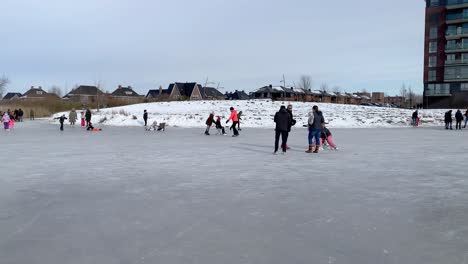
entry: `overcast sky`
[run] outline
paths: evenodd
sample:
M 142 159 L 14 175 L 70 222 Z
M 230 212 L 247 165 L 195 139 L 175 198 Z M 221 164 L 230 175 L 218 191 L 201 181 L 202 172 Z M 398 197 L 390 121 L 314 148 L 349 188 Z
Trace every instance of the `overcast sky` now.
M 424 1 L 395 0 L 391 1 L 359 0 L 352 1 L 296 0 L 282 1 L 274 0 L 41 0 L 2 0 L 0 22 L 0 75 L 5 74 L 11 81 L 7 91 L 25 92 L 32 84 L 47 89 L 54 84 L 69 89 L 78 84 L 94 84 L 100 80 L 106 90 L 113 91 L 118 84 L 131 85 L 140 93 L 145 94 L 147 90 L 176 81 L 196 81 L 203 84 L 206 78 L 222 85 L 222 92 L 236 89 L 250 91 L 268 84 L 279 85 L 284 73 L 289 87 L 303 74 L 312 75 L 314 88 L 319 88 L 321 83 L 327 83 L 331 87 L 337 86 L 346 91 L 370 90 L 397 94 L 403 82 L 422 90 L 424 33 Z

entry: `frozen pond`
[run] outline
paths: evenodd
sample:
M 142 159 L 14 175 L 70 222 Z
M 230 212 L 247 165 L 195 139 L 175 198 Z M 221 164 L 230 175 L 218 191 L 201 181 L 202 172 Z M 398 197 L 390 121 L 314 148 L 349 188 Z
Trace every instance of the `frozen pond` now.
M 286 155 L 273 156 L 273 131 L 269 129 L 244 129 L 239 138 L 203 135 L 203 129 L 184 129 L 170 128 L 164 133 L 145 132 L 143 128 L 107 127 L 101 132 L 86 132 L 81 129 L 65 127 L 65 133 L 59 133 L 58 126 L 38 123 L 20 123 L 12 133 L 0 132 L 0 264 L 42 263 L 47 264 L 135 264 L 139 263 L 262 264 L 302 263 L 307 264 L 393 264 L 468 264 L 468 188 L 467 173 L 468 131 L 446 131 L 440 128 L 396 129 L 332 129 L 340 151 L 324 151 L 318 154 L 304 154 L 307 141 L 305 129 L 297 129 L 290 136 L 292 150 Z

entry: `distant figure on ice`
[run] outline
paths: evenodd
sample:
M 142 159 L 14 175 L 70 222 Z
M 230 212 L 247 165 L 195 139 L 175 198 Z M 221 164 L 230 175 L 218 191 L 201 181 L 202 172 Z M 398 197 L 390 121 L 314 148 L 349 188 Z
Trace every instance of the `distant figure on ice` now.
M 222 131 L 222 135 L 226 135 L 224 127 L 222 125 L 221 120 L 221 116 L 217 116 L 217 118 L 215 122 L 216 128 L 218 130 L 218 134 L 221 134 Z
M 326 146 L 325 145 L 325 143 L 329 143 L 328 144 L 332 149 L 337 150 L 339 150 L 333 141 L 332 134 L 328 128 L 324 126 L 321 133 L 322 145 Z
M 418 126 L 419 124 L 418 110 L 417 109 L 414 113 L 413 111 L 412 118 L 412 125 L 414 126 Z
M 445 129 L 447 129 L 448 131 L 448 129 L 452 130 L 452 121 L 453 123 L 452 114 L 452 110 L 450 110 L 446 112 L 445 115 L 444 119 L 445 123 Z
M 23 122 L 23 118 L 24 114 L 23 110 L 20 108 L 19 107 L 18 113 L 19 117 L 18 115 L 19 119 L 19 122 Z
M 286 109 L 286 108 L 283 104 L 275 115 L 274 118 L 274 122 L 276 123 L 275 136 L 275 149 L 273 154 L 276 154 L 279 148 L 279 140 L 281 135 L 282 141 L 282 153 L 285 154 L 287 150 L 286 145 L 287 147 L 288 133 L 289 135 L 288 128 L 289 130 L 292 122 L 290 115 Z
M 463 128 L 466 128 L 466 126 L 468 122 L 468 109 L 467 109 L 464 115 L 465 115 L 465 123 Z
M 90 131 L 102 131 L 102 130 L 101 128 L 97 128 L 93 127 L 91 122 L 89 122 L 87 126 L 87 130 Z
M 30 109 L 30 120 L 34 120 L 35 118 L 35 114 L 33 109 Z
M 323 115 L 321 111 L 319 111 L 318 106 L 314 104 L 313 108 L 313 112 L 309 113 L 308 125 L 309 127 L 309 136 L 308 134 L 309 147 L 307 151 L 306 149 L 306 153 L 318 153 L 320 148 L 321 135 L 321 131 L 324 123 L 325 123 Z M 315 145 L 314 144 L 314 138 L 315 140 Z
M 236 110 L 232 107 L 230 107 L 231 114 L 229 118 L 226 122 L 226 125 L 231 119 L 233 123 L 231 127 L 229 128 L 233 130 L 233 137 L 235 137 L 239 136 L 239 135 L 238 131 L 236 127 L 238 123 L 238 118 Z
M 211 127 L 215 121 L 214 120 L 214 114 L 212 111 L 206 121 L 206 126 L 207 126 L 205 131 L 205 135 L 206 135 L 210 136 L 209 131 Z
M 144 110 L 143 119 L 145 123 L 144 125 L 146 128 L 147 124 L 148 116 L 147 110 Z
M 86 110 L 85 116 L 86 122 L 86 126 L 90 126 L 89 125 L 91 121 L 92 114 L 89 108 L 87 109 Z
M 463 115 L 461 111 L 459 110 L 458 109 L 455 115 L 456 125 L 456 130 L 461 130 L 461 124 L 463 120 Z
M 67 119 L 64 114 L 61 116 L 54 119 L 58 119 L 60 123 L 60 130 L 63 131 L 64 129 L 63 124 L 64 126 L 64 121 Z
M 239 111 L 238 115 L 237 113 L 238 121 L 238 130 L 241 131 L 240 124 L 240 120 L 242 120 L 242 118 L 243 112 L 241 111 Z
M 7 131 L 9 131 L 10 116 L 9 115 L 6 111 L 4 114 L 3 112 L 2 121 L 4 125 L 4 129 Z
M 68 118 L 71 125 L 74 126 L 76 122 L 77 118 L 77 114 L 74 108 L 73 108 L 69 114 L 69 117 Z
M 86 123 L 85 122 L 85 115 L 84 111 L 81 111 L 80 114 L 81 126 L 84 127 L 85 127 Z

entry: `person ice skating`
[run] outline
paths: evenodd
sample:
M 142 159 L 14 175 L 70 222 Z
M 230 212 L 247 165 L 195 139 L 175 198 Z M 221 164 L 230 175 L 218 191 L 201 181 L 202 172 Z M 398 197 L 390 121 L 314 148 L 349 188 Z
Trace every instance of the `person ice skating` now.
M 67 119 L 64 114 L 61 116 L 54 119 L 58 119 L 60 123 L 60 130 L 63 131 L 64 129 L 64 121 L 67 120 Z
M 468 109 L 467 109 L 464 115 L 465 115 L 465 123 L 463 128 L 466 128 L 468 121 Z
M 306 149 L 306 153 L 318 153 L 320 148 L 321 135 L 321 131 L 324 123 L 325 123 L 324 118 L 322 113 L 319 109 L 317 105 L 313 106 L 313 112 L 309 114 L 308 124 L 309 128 L 309 136 L 308 134 L 309 147 L 307 151 Z M 313 139 L 315 138 L 315 149 L 313 149 L 314 145 Z
M 417 109 L 414 113 L 413 111 L 412 118 L 412 125 L 414 126 L 418 126 L 418 111 Z
M 76 122 L 77 118 L 77 114 L 74 108 L 73 108 L 69 114 L 69 117 L 68 118 L 71 125 L 74 126 Z
M 30 116 L 30 120 L 34 120 L 35 118 L 35 114 L 33 109 L 30 109 L 30 114 L 29 112 Z
M 289 132 L 288 131 L 290 128 L 292 121 L 290 115 L 286 109 L 286 108 L 283 104 L 275 115 L 274 118 L 274 122 L 276 123 L 275 136 L 275 147 L 274 154 L 276 154 L 278 150 L 279 146 L 279 140 L 281 135 L 282 141 L 282 145 L 281 143 L 283 155 L 287 150 L 286 145 L 287 147 L 287 141 Z
M 332 149 L 337 150 L 339 150 L 333 141 L 332 134 L 328 128 L 324 126 L 323 127 L 321 133 L 322 146 L 323 145 L 325 145 L 325 143 L 329 143 L 328 144 Z
M 227 123 L 232 120 L 232 126 L 229 128 L 233 130 L 233 137 L 235 137 L 239 136 L 239 135 L 238 131 L 236 127 L 238 123 L 238 118 L 236 110 L 232 107 L 230 107 L 231 114 L 229 118 L 226 122 Z
M 86 110 L 85 116 L 86 122 L 86 126 L 88 126 L 90 124 L 91 120 L 92 114 L 89 108 L 87 109 Z
M 80 112 L 81 126 L 84 127 L 85 127 L 86 124 L 85 119 L 85 115 L 84 111 L 82 111 Z
M 3 112 L 2 121 L 4 125 L 4 128 L 7 132 L 9 129 L 10 117 L 8 113 L 6 111 L 4 114 Z
M 226 135 L 224 127 L 222 125 L 221 120 L 221 116 L 217 116 L 217 118 L 215 122 L 216 128 L 218 131 L 222 132 L 222 135 Z
M 209 131 L 211 127 L 215 121 L 214 120 L 214 114 L 212 111 L 209 116 L 207 120 L 206 121 L 206 126 L 207 126 L 205 131 L 205 135 L 206 135 L 210 136 Z
M 147 110 L 144 110 L 143 119 L 145 123 L 144 125 L 146 128 L 147 124 L 148 116 Z
M 239 111 L 237 115 L 238 119 L 238 130 L 241 131 L 240 124 L 240 120 L 242 120 L 242 118 L 243 112 L 241 111 Z
M 463 120 L 463 115 L 461 111 L 459 110 L 458 109 L 455 115 L 456 125 L 456 130 L 461 130 L 461 124 Z
M 9 126 L 10 131 L 12 129 L 14 129 L 15 124 L 15 120 L 14 116 L 10 115 Z
M 448 129 L 452 130 L 452 121 L 453 123 L 452 114 L 452 110 L 450 110 L 446 112 L 444 117 L 445 125 L 445 129 L 448 130 Z

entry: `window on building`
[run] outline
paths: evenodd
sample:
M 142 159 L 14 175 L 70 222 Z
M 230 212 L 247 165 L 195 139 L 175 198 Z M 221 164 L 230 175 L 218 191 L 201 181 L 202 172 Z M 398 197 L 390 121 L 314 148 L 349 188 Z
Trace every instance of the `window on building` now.
M 429 42 L 429 51 L 430 53 L 434 53 L 437 52 L 437 42 L 433 41 L 431 42 Z
M 463 53 L 462 56 L 462 62 L 464 63 L 468 63 L 468 53 Z
M 425 88 L 425 92 L 426 96 L 443 95 L 449 95 L 451 94 L 450 89 L 450 84 L 428 84 L 426 90 Z
M 457 35 L 457 26 L 453 25 L 449 25 L 447 28 L 446 33 L 447 36 L 456 35 Z
M 461 85 L 460 90 L 463 91 L 468 91 L 468 83 L 461 83 Z
M 436 39 L 438 35 L 438 28 L 436 27 L 431 27 L 430 30 L 430 38 L 432 39 Z
M 439 6 L 439 0 L 430 0 L 430 6 Z
M 436 71 L 434 70 L 430 70 L 428 73 L 428 81 L 435 81 L 436 79 Z
M 429 62 L 428 66 L 431 67 L 436 67 L 437 63 L 437 57 L 435 56 L 429 56 Z
M 447 54 L 446 57 L 447 57 L 446 62 L 446 64 L 454 64 L 456 60 L 456 55 L 454 54 Z
M 464 9 L 463 12 L 463 18 L 468 18 L 468 9 Z

